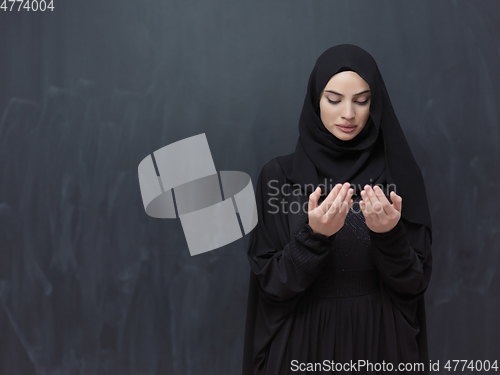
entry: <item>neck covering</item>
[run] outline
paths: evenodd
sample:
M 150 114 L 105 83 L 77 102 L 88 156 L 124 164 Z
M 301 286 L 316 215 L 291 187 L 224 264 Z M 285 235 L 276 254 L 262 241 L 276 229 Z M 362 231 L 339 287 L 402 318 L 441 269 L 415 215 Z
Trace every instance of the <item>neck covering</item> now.
M 299 137 L 295 151 L 289 158 L 281 158 L 280 163 L 287 178 L 295 185 L 299 185 L 306 194 L 312 193 L 319 183 L 327 183 L 326 189 L 322 194 L 321 201 L 337 183 L 349 182 L 354 190 L 354 195 L 359 195 L 365 184 L 382 186 L 387 198 L 392 189 L 403 198 L 401 217 L 409 221 L 427 226 L 433 232 L 425 187 L 421 171 L 414 158 L 394 111 L 382 77 L 374 58 L 362 48 L 351 44 L 342 44 L 330 48 L 323 52 L 317 60 L 309 78 L 306 95 L 299 121 Z M 366 124 L 360 133 L 351 140 L 344 141 L 333 135 L 324 125 L 319 115 L 319 106 L 320 96 L 324 88 L 333 75 L 346 70 L 354 71 L 369 84 L 371 92 L 370 113 Z

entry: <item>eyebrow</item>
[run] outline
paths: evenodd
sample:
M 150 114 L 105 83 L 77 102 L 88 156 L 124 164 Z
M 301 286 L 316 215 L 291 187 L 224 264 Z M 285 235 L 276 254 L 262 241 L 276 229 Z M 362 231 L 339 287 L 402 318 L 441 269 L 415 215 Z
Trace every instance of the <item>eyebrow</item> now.
M 339 93 L 332 90 L 325 90 L 325 92 L 329 92 L 343 97 L 344 95 Z M 361 92 L 360 92 L 353 95 L 354 96 L 360 95 L 371 91 L 372 90 L 366 90 Z

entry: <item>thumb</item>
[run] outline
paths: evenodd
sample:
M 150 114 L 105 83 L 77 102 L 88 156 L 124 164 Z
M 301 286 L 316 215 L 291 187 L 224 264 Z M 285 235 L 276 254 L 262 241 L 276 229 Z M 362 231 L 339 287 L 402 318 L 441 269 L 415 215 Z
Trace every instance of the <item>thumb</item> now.
M 393 191 L 391 191 L 391 199 L 393 202 L 393 207 L 398 211 L 401 213 L 402 207 L 402 197 L 398 195 Z
M 309 198 L 308 209 L 308 213 L 316 208 L 317 208 L 318 198 L 318 189 L 321 189 L 318 187 L 310 194 Z

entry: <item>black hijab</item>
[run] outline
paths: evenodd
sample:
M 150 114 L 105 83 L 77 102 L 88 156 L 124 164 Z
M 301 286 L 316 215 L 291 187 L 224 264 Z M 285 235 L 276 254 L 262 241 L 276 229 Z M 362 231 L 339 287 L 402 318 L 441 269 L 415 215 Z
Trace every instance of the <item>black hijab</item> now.
M 350 44 L 342 44 L 330 48 L 321 54 L 317 60 L 309 79 L 307 91 L 299 121 L 299 137 L 293 157 L 284 159 L 280 162 L 287 178 L 294 184 L 300 185 L 306 194 L 310 194 L 320 183 L 324 184 L 327 177 L 327 191 L 322 191 L 322 199 L 336 183 L 351 182 L 355 196 L 359 194 L 366 184 L 373 185 L 382 185 L 387 196 L 392 189 L 403 198 L 402 217 L 409 221 L 427 226 L 432 234 L 432 226 L 425 187 L 421 171 L 414 158 L 394 111 L 382 77 L 374 58 L 360 47 Z M 346 141 L 340 140 L 326 129 L 319 115 L 319 103 L 321 93 L 332 76 L 344 70 L 353 70 L 369 84 L 371 92 L 370 115 L 366 125 L 356 137 Z

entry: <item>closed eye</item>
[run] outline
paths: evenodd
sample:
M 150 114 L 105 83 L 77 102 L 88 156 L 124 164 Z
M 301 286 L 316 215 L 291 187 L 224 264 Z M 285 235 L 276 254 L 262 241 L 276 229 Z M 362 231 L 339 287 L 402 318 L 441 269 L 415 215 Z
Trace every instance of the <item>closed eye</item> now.
M 364 105 L 368 103 L 369 101 L 370 100 L 366 100 L 362 102 L 356 101 L 354 102 L 360 105 Z M 341 101 L 333 101 L 327 98 L 328 102 L 332 104 L 337 104 Z
M 333 101 L 329 99 L 327 99 L 329 103 L 336 104 L 337 104 L 341 101 Z

